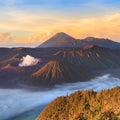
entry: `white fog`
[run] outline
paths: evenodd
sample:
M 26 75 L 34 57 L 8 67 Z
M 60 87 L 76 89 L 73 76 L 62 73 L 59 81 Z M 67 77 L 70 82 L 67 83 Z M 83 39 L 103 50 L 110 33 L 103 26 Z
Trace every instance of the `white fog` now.
M 110 75 L 104 75 L 104 76 L 96 78 L 88 82 L 83 82 L 67 84 L 56 86 L 55 88 L 47 90 L 35 90 L 19 89 L 0 89 L 0 120 L 5 120 L 8 118 L 18 115 L 34 108 L 40 106 L 47 104 L 52 101 L 52 100 L 58 96 L 66 95 L 71 93 L 77 90 L 82 89 L 82 90 L 89 89 L 93 88 L 95 91 L 99 91 L 103 89 L 111 88 L 115 86 L 120 86 L 120 79 L 118 78 L 111 77 Z

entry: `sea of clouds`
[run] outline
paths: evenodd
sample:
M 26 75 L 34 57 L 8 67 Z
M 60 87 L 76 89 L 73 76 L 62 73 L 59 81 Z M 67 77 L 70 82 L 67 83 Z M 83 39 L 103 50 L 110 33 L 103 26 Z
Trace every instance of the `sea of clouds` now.
M 95 90 L 95 91 L 99 91 L 103 89 L 105 89 L 112 88 L 116 86 L 120 86 L 120 79 L 112 77 L 108 74 L 100 77 L 98 77 L 88 82 L 68 83 L 70 84 L 58 85 L 56 86 L 52 89 L 39 90 L 25 89 L 0 89 L 0 120 L 5 120 L 8 118 L 18 115 L 34 108 L 39 106 L 43 106 L 43 105 L 47 104 L 57 97 L 59 96 L 71 94 L 73 92 L 77 90 L 84 90 L 91 89 L 91 88 Z

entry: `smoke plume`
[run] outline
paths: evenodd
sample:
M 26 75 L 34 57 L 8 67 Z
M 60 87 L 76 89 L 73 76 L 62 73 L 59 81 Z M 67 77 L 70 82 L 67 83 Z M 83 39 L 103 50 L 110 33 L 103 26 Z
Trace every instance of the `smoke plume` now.
M 32 57 L 33 56 L 27 55 L 25 56 L 23 56 L 21 60 L 21 61 L 18 66 L 20 67 L 24 67 L 33 66 L 37 64 L 39 64 L 37 63 L 41 60 L 40 59 Z

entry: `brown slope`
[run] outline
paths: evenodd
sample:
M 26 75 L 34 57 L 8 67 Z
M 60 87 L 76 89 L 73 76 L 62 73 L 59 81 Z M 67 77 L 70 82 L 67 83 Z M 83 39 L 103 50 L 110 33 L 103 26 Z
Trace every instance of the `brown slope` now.
M 59 97 L 57 98 L 46 107 L 41 113 L 36 120 L 120 120 L 120 87 L 115 87 L 115 88 L 108 90 L 104 90 L 100 92 L 97 93 L 92 90 L 88 91 L 78 91 L 74 93 L 69 96 L 64 97 Z
M 63 61 L 51 61 L 49 62 L 39 70 L 33 74 L 31 79 L 28 82 L 32 84 L 33 85 L 43 85 L 47 86 L 52 85 L 65 83 L 72 82 L 81 81 L 85 81 L 91 78 L 92 76 L 93 78 L 93 74 L 89 71 L 86 70 L 71 63 Z
M 0 69 L 0 87 L 15 87 L 17 83 L 19 83 L 21 80 L 23 76 L 24 68 L 21 68 L 17 66 L 13 66 L 10 64 L 9 64 L 5 66 Z
M 85 46 L 84 48 L 80 49 L 81 48 L 75 49 L 63 50 L 59 50 L 53 55 L 55 56 L 57 60 L 61 60 L 68 61 L 74 64 L 82 66 L 83 68 L 90 69 L 94 69 L 92 70 L 98 69 L 96 70 L 102 69 L 115 68 L 120 67 L 120 55 L 119 57 L 120 51 L 118 50 L 113 50 L 100 47 L 96 46 L 88 45 L 90 46 Z
M 7 71 L 19 72 L 22 71 L 22 68 L 17 66 L 13 66 L 10 64 L 9 64 L 5 66 L 0 69 L 0 71 L 6 70 Z

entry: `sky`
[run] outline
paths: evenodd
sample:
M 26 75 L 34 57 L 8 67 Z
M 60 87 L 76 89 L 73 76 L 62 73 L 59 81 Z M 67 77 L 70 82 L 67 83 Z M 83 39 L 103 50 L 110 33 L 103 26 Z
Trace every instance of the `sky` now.
M 78 39 L 83 38 L 90 36 L 103 38 L 107 38 L 120 42 L 120 0 L 0 0 L 0 47 L 16 47 L 20 46 L 29 47 L 33 47 L 37 46 L 46 40 L 50 37 L 59 32 L 64 32 Z

